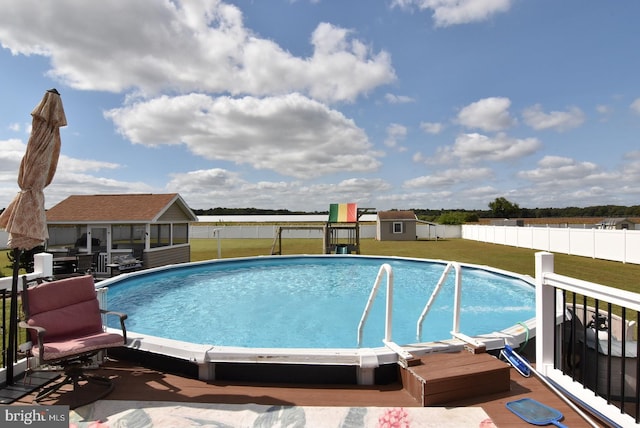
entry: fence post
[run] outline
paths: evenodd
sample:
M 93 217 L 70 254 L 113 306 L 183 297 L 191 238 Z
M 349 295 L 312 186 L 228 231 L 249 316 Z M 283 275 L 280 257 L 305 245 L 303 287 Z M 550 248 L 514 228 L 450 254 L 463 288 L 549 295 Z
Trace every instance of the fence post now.
M 535 254 L 535 274 L 536 296 L 536 366 L 539 371 L 546 375 L 548 368 L 554 368 L 554 345 L 555 311 L 554 298 L 555 288 L 544 286 L 544 277 L 545 273 L 554 273 L 554 257 L 552 253 L 544 252 L 539 252 Z
M 627 229 L 623 229 L 623 244 L 624 242 L 623 251 L 623 264 L 626 264 L 627 258 Z
M 34 255 L 34 272 L 38 273 L 43 277 L 48 277 L 53 275 L 53 255 L 49 253 L 39 253 Z

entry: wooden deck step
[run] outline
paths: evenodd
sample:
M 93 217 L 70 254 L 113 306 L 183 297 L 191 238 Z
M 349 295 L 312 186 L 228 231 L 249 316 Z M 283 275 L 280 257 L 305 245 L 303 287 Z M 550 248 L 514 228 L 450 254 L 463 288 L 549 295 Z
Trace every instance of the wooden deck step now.
M 487 353 L 474 354 L 463 351 L 454 353 L 438 353 L 426 355 L 420 358 L 421 364 L 400 369 L 404 388 L 423 406 L 441 405 L 454 401 L 499 392 L 510 391 L 510 366 Z

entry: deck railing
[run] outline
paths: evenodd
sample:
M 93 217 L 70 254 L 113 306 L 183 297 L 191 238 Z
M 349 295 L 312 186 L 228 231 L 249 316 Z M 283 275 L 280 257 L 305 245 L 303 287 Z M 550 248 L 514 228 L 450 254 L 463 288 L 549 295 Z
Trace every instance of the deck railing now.
M 541 252 L 536 254 L 536 368 L 563 391 L 613 425 L 628 426 L 640 424 L 640 390 L 637 375 L 640 371 L 640 344 L 638 340 L 638 322 L 640 318 L 640 294 L 568 277 L 554 273 L 554 259 L 551 253 Z
M 18 360 L 18 351 L 17 347 L 19 338 L 15 334 L 16 342 L 10 347 L 8 341 L 9 333 L 9 312 L 8 308 L 11 297 L 11 292 L 13 277 L 4 277 L 0 279 L 0 299 L 2 303 L 0 326 L 2 337 L 2 362 L 0 368 L 0 384 L 4 384 L 7 380 L 7 374 L 12 375 L 16 375 L 22 372 L 26 369 L 26 359 L 23 358 Z M 29 280 L 52 275 L 53 255 L 46 253 L 34 254 L 34 272 L 25 275 L 21 275 L 17 286 L 19 291 L 22 286 L 22 278 L 25 277 Z M 11 368 L 7 371 L 7 361 L 13 361 L 14 363 Z M 12 355 L 8 354 L 13 350 Z

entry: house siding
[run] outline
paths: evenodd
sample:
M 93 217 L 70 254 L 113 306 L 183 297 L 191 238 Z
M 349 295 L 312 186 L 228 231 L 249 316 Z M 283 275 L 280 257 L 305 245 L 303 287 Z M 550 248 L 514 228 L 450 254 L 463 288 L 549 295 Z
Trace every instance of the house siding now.
M 411 241 L 417 239 L 417 219 L 413 211 L 384 211 L 378 213 L 376 225 L 376 239 L 382 241 Z M 402 225 L 402 233 L 394 233 L 394 224 L 401 223 Z
M 417 234 L 416 221 L 408 220 L 379 220 L 378 225 L 378 240 L 383 241 L 405 241 L 416 240 Z M 402 233 L 393 233 L 393 225 L 398 222 L 402 223 L 403 225 Z
M 170 206 L 167 209 L 158 219 L 158 222 L 190 222 L 191 220 L 185 213 L 177 203 L 175 203 Z

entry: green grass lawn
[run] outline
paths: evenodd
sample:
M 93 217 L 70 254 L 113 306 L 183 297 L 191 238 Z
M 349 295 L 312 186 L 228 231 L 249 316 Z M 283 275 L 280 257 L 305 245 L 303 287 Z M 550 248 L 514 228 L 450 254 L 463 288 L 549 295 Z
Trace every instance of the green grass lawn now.
M 411 257 L 454 261 L 489 266 L 521 274 L 534 275 L 535 263 L 534 254 L 539 251 L 461 239 L 452 239 L 433 241 L 379 241 L 372 239 L 361 240 L 361 255 L 381 255 Z M 556 253 L 555 258 L 555 273 L 640 293 L 640 265 L 622 263 Z M 270 255 L 272 239 L 222 239 L 221 244 L 222 258 Z M 283 239 L 282 253 L 286 255 L 301 254 L 322 254 L 321 239 Z M 192 239 L 191 244 L 191 256 L 193 261 L 197 261 L 217 258 L 217 239 Z
M 361 240 L 361 254 L 366 255 L 386 255 L 455 261 L 489 266 L 521 274 L 534 275 L 534 255 L 538 250 L 533 250 L 461 239 L 452 239 L 433 241 L 379 241 L 372 239 Z M 555 258 L 555 271 L 560 274 L 640 293 L 640 265 L 622 263 L 556 253 Z M 221 244 L 222 258 L 270 255 L 272 239 L 222 239 Z M 282 253 L 286 255 L 301 254 L 322 254 L 322 241 L 318 239 L 283 239 Z M 191 260 L 197 261 L 217 258 L 217 239 L 191 239 Z M 0 251 L 0 272 L 2 276 L 11 276 L 12 273 L 6 251 Z

